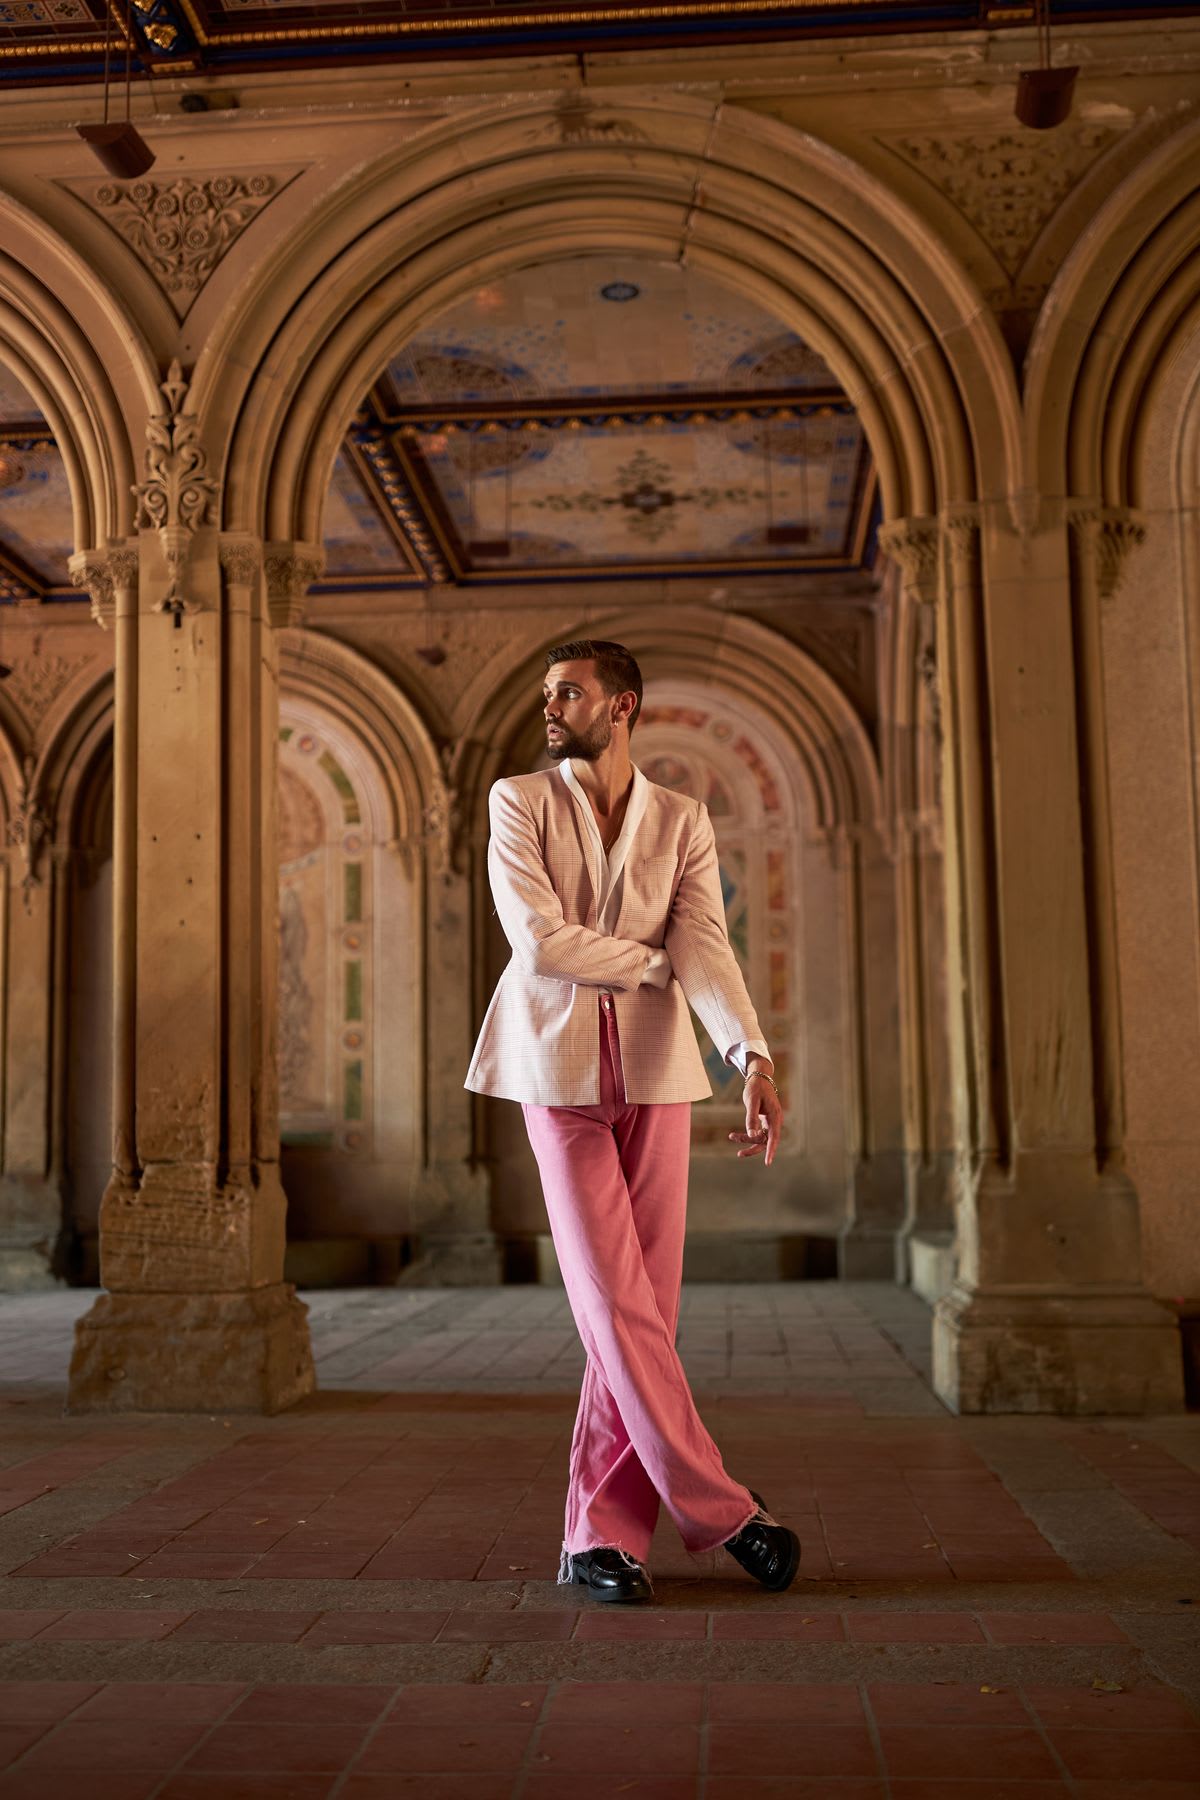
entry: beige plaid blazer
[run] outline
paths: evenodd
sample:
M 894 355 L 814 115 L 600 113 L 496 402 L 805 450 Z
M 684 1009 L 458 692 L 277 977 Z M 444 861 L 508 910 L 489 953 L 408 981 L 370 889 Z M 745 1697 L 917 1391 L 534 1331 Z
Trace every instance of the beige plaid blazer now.
M 693 1101 L 712 1094 L 688 1012 L 689 1002 L 723 1057 L 737 1043 L 761 1039 L 760 1027 L 727 936 L 713 829 L 704 805 L 648 782 L 645 809 L 624 864 L 621 904 L 610 937 L 596 931 L 596 892 L 584 825 L 569 787 L 557 769 L 498 781 L 490 792 L 489 873 L 496 909 L 513 953 L 488 1007 L 465 1084 L 470 1091 L 537 1105 L 593 1105 L 599 1103 L 599 991 L 614 995 L 627 1099 L 634 1104 Z M 665 947 L 674 974 L 665 988 L 641 984 L 653 949 Z

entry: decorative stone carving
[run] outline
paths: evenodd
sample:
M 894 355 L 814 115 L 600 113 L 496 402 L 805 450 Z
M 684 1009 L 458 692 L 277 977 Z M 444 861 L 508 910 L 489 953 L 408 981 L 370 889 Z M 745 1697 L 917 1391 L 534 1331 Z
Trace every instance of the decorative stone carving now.
M 1120 587 L 1131 553 L 1146 540 L 1145 524 L 1130 511 L 1084 502 L 1071 506 L 1069 520 L 1078 555 L 1089 559 L 1094 573 L 1097 591 L 1102 601 L 1114 598 Z
M 203 180 L 180 176 L 172 180 L 141 179 L 131 183 L 107 183 L 86 189 L 88 202 L 133 250 L 170 300 L 181 320 L 220 261 L 256 215 L 294 179 L 293 172 L 285 174 L 220 175 Z
M 309 588 L 322 574 L 324 567 L 324 553 L 320 546 L 296 542 L 275 542 L 265 546 L 265 568 L 269 617 L 272 625 L 282 629 L 302 625 L 304 616 L 304 604 Z
M 445 745 L 441 753 L 443 774 L 422 814 L 423 829 L 431 874 L 447 881 L 453 875 L 461 831 L 461 812 L 457 788 L 450 781 L 454 750 L 453 745 Z
M 1017 275 L 1039 233 L 1091 165 L 1121 134 L 1113 128 L 1075 119 L 1047 134 L 1025 132 L 914 134 L 877 140 L 937 186 L 980 234 L 1010 277 Z
M 78 552 L 71 557 L 68 565 L 72 584 L 89 592 L 92 619 L 104 630 L 109 629 L 115 616 L 115 594 L 118 587 L 133 586 L 137 582 L 139 555 L 135 546 Z
M 219 553 L 220 564 L 227 584 L 231 586 L 254 587 L 262 569 L 262 548 L 258 540 L 223 536 L 220 542 Z
M 184 410 L 189 388 L 178 359 L 173 360 L 161 389 L 166 404 L 164 412 L 152 415 L 147 422 L 146 480 L 133 489 L 139 503 L 137 525 L 158 530 L 170 576 L 168 592 L 154 610 L 172 612 L 178 626 L 184 611 L 197 611 L 197 604 L 183 596 L 182 583 L 195 530 L 210 523 L 217 486 L 207 472 L 207 454 L 199 440 L 199 427 L 195 415 Z
M 941 542 L 941 535 L 938 521 L 930 516 L 886 521 L 879 529 L 878 539 L 881 552 L 899 567 L 906 591 L 920 604 L 936 605 Z
M 58 695 L 76 674 L 93 660 L 88 654 L 70 658 L 55 654 L 28 657 L 16 665 L 6 682 L 6 693 L 14 700 L 30 726 L 36 729 Z
M 562 144 L 600 143 L 605 144 L 646 142 L 647 138 L 644 130 L 627 120 L 598 116 L 593 101 L 581 94 L 563 95 L 556 107 L 553 124 Z
M 35 786 L 35 764 L 32 755 L 24 759 L 18 805 L 7 826 L 7 843 L 19 851 L 24 868 L 22 891 L 26 911 L 32 911 L 33 889 L 41 885 L 39 867 L 43 850 L 51 835 L 51 819 L 43 808 Z

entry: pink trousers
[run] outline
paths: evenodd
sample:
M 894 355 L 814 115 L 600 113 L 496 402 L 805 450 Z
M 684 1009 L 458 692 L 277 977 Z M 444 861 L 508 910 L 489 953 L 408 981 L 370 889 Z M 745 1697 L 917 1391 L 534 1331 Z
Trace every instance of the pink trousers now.
M 690 1135 L 690 1104 L 632 1105 L 626 1103 L 616 1022 L 610 996 L 601 996 L 600 1104 L 586 1107 L 522 1106 L 528 1135 L 538 1163 L 556 1254 L 587 1361 L 571 1450 L 564 1541 L 566 1555 L 609 1545 L 645 1562 L 661 1499 L 689 1551 L 713 1550 L 738 1532 L 757 1510 L 746 1488 L 727 1475 L 717 1448 L 700 1420 L 674 1342 L 680 1297 Z

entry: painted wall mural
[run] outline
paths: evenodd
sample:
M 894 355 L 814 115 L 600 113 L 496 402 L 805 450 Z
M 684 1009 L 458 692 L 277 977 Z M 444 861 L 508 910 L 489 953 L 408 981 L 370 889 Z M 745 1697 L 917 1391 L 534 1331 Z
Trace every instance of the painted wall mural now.
M 281 1138 L 284 1145 L 358 1153 L 369 1148 L 371 1124 L 369 981 L 370 958 L 369 857 L 358 794 L 333 749 L 313 731 L 286 725 L 280 731 L 279 818 L 280 876 L 279 949 L 279 1043 Z

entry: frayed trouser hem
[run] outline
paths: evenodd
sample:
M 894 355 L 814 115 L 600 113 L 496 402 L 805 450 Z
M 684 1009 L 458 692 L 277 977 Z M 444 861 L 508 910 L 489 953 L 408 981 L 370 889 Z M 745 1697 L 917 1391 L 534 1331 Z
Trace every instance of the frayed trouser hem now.
M 730 1540 L 735 1537 L 753 1520 L 760 1517 L 760 1510 L 757 1505 L 752 1505 L 748 1513 L 734 1529 L 714 1543 L 704 1546 L 689 1546 L 690 1554 L 699 1555 L 710 1554 L 725 1547 Z M 764 1512 L 761 1517 L 768 1518 Z

